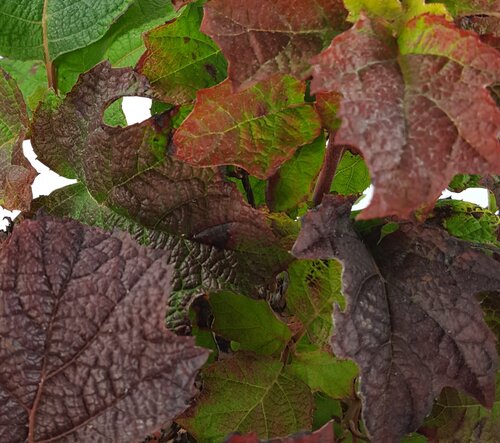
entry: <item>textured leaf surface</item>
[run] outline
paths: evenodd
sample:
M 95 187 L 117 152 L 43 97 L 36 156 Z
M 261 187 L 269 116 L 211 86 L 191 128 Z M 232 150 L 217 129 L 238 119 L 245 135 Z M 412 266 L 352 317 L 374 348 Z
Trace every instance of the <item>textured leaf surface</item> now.
M 97 202 L 103 204 L 148 228 L 175 234 L 184 234 L 199 241 L 229 247 L 240 245 L 247 240 L 252 243 L 269 244 L 273 242 L 274 237 L 263 216 L 244 202 L 234 186 L 226 182 L 216 169 L 196 169 L 167 155 L 172 131 L 170 118 L 175 109 L 126 128 L 109 127 L 102 122 L 103 109 L 114 100 L 127 95 L 151 96 L 149 85 L 144 78 L 130 69 L 113 69 L 106 63 L 102 63 L 81 77 L 77 85 L 63 101 L 59 99 L 47 100 L 34 116 L 32 142 L 36 153 L 42 162 L 61 175 L 81 180 Z
M 392 37 L 391 32 L 376 20 L 361 19 L 348 31 L 334 39 L 330 47 L 315 59 L 314 76 L 311 88 L 312 92 L 335 90 L 343 95 L 338 115 L 343 121 L 335 139 L 337 144 L 352 145 L 361 151 L 371 171 L 375 192 L 371 205 L 360 214 L 363 219 L 395 214 L 406 218 L 416 209 L 431 206 L 456 173 L 492 173 L 500 171 L 500 145 L 498 139 L 500 127 L 500 111 L 485 87 L 497 81 L 500 70 L 500 55 L 496 50 L 482 43 L 476 35 L 459 29 L 441 17 L 425 15 L 413 20 L 405 26 L 397 41 Z
M 327 197 L 318 211 L 311 212 L 304 218 L 304 226 L 292 252 L 299 257 L 337 258 L 343 262 L 343 293 L 348 298 L 345 313 L 336 308 L 334 316 L 335 332 L 332 341 L 333 352 L 339 357 L 351 358 L 359 365 L 361 374 L 361 391 L 364 403 L 364 420 L 373 440 L 390 443 L 399 441 L 403 435 L 416 429 L 430 410 L 433 400 L 445 386 L 461 389 L 473 396 L 483 405 L 491 407 L 494 400 L 494 379 L 498 359 L 493 335 L 484 322 L 482 310 L 473 295 L 480 292 L 500 289 L 500 264 L 489 256 L 473 248 L 469 244 L 450 237 L 442 229 L 410 224 L 400 224 L 399 230 L 379 241 L 379 235 L 365 238 L 366 245 L 357 237 L 349 218 L 351 204 L 340 198 Z
M 231 290 L 248 295 L 257 296 L 257 292 L 268 284 L 274 274 L 287 264 L 285 259 L 273 250 L 259 249 L 254 253 L 250 251 L 235 251 L 196 243 L 178 235 L 172 235 L 153 229 L 148 229 L 105 205 L 97 203 L 83 184 L 79 183 L 56 191 L 48 196 L 40 197 L 33 202 L 33 211 L 40 210 L 56 216 L 69 216 L 89 225 L 99 227 L 109 231 L 119 229 L 130 233 L 139 243 L 164 250 L 167 255 L 166 259 L 174 265 L 175 270 L 172 283 L 172 293 L 169 299 L 166 319 L 169 329 L 184 335 L 190 333 L 190 322 L 188 316 L 189 306 L 199 294 L 220 290 Z
M 168 300 L 173 269 L 165 259 L 165 252 L 138 246 L 128 235 L 108 233 L 84 226 L 74 221 L 43 218 L 34 221 L 26 221 L 16 228 L 0 251 L 0 441 L 7 443 L 49 441 L 136 441 L 183 411 L 194 392 L 194 377 L 207 358 L 207 351 L 194 347 L 193 339 L 177 337 L 163 329 L 164 307 Z
M 298 147 L 314 140 L 320 133 L 320 123 L 319 118 L 311 105 L 304 103 L 305 83 L 288 76 L 275 75 L 268 80 L 259 83 L 239 93 L 233 93 L 229 80 L 211 88 L 199 91 L 194 109 L 175 134 L 174 141 L 177 156 L 190 163 L 201 166 L 225 165 L 230 164 L 240 166 L 259 178 L 266 178 L 274 173 L 282 163 L 291 158 Z
M 333 443 L 335 439 L 334 431 L 332 422 L 329 422 L 320 429 L 311 433 L 307 432 L 297 434 L 287 437 L 276 438 L 268 440 L 260 440 L 256 433 L 244 434 L 246 435 L 235 434 L 228 437 L 225 441 L 225 443 Z
M 286 294 L 287 306 L 290 312 L 298 318 L 304 327 L 309 340 L 322 348 L 328 347 L 332 330 L 332 322 L 333 304 L 337 303 L 343 306 L 344 302 L 341 292 L 341 265 L 333 260 L 328 261 L 312 260 L 302 260 L 293 262 L 288 269 L 289 279 L 289 284 Z
M 256 357 L 242 353 L 238 353 L 227 359 L 217 362 L 202 371 L 203 390 L 195 406 L 185 412 L 177 421 L 195 437 L 199 443 L 217 443 L 233 432 L 255 432 L 259 438 L 267 438 L 291 434 L 301 429 L 307 430 L 311 428 L 313 401 L 309 388 L 286 371 L 280 361 L 260 356 Z
M 350 152 L 346 151 L 343 156 L 336 169 L 334 179 L 331 187 L 331 191 L 343 195 L 361 194 L 370 184 L 370 177 L 368 169 L 365 163 L 361 157 Z
M 214 332 L 229 340 L 238 342 L 241 350 L 252 351 L 264 355 L 279 354 L 291 338 L 291 332 L 287 326 L 277 318 L 266 301 L 262 300 L 257 301 L 231 292 L 220 292 L 210 295 L 210 303 L 214 317 L 212 328 Z
M 63 0 L 3 0 L 0 5 L 0 53 L 5 56 L 25 60 L 40 60 L 51 61 L 62 54 L 87 45 L 103 36 L 110 26 L 127 8 L 134 0 L 102 0 L 94 4 L 83 1 L 70 2 Z
M 144 51 L 143 33 L 176 17 L 176 13 L 171 4 L 170 0 L 134 0 L 126 11 L 109 29 L 102 38 L 92 44 L 63 55 L 56 60 L 58 80 L 58 86 L 61 92 L 66 93 L 70 91 L 76 82 L 79 75 L 89 70 L 103 60 L 108 60 L 114 67 L 131 67 L 135 65 Z
M 4 71 L 0 67 L 0 205 L 11 210 L 15 209 L 24 210 L 28 209 L 32 198 L 31 185 L 36 173 L 24 156 L 22 150 L 22 145 L 29 123 L 26 111 L 26 107 L 21 93 L 15 81 Z
M 202 7 L 197 5 L 189 5 L 175 21 L 167 23 L 152 30 L 145 35 L 146 51 L 141 58 L 137 67 L 138 71 L 145 75 L 164 101 L 175 104 L 179 104 L 193 100 L 196 96 L 196 90 L 213 86 L 226 78 L 227 63 L 218 46 L 208 37 L 199 30 L 203 12 Z
M 242 89 L 267 78 L 278 72 L 293 75 L 299 78 L 306 78 L 310 73 L 310 58 L 318 53 L 329 44 L 333 36 L 345 29 L 346 12 L 341 0 L 278 0 L 271 2 L 260 0 L 250 2 L 243 0 L 211 0 L 205 7 L 205 15 L 201 30 L 212 37 L 220 47 L 229 62 L 228 76 L 235 88 Z

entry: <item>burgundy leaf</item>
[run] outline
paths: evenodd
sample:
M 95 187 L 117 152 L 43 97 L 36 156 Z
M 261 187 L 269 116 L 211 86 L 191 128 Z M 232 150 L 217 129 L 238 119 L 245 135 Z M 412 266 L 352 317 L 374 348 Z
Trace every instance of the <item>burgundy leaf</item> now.
M 233 86 L 239 89 L 245 88 L 278 72 L 293 75 L 304 80 L 310 73 L 310 59 L 328 45 L 334 35 L 346 28 L 345 20 L 347 13 L 341 0 L 275 0 L 271 2 L 264 0 L 212 0 L 205 5 L 205 16 L 200 30 L 212 37 L 222 50 L 229 62 L 228 74 Z
M 406 218 L 415 210 L 431 207 L 456 173 L 488 174 L 500 172 L 500 112 L 486 87 L 499 79 L 500 69 L 500 54 L 493 48 L 481 42 L 476 34 L 461 30 L 441 16 L 424 15 L 410 21 L 396 40 L 381 21 L 362 18 L 353 28 L 334 39 L 330 47 L 314 59 L 314 76 L 311 86 L 312 93 L 324 91 L 339 91 L 343 96 L 337 116 L 343 120 L 335 139 L 336 143 L 352 145 L 361 151 L 371 171 L 375 192 L 370 206 L 360 214 L 363 219 L 395 214 Z
M 111 234 L 81 225 L 77 222 L 46 217 L 19 225 L 0 250 L 0 439 L 1 443 L 64 441 L 96 442 L 101 441 L 133 442 L 157 428 L 184 410 L 195 391 L 193 384 L 197 371 L 207 359 L 207 351 L 194 347 L 194 339 L 175 336 L 164 329 L 164 308 L 169 296 L 173 268 L 165 259 L 165 252 L 139 246 L 126 234 Z
M 329 422 L 321 428 L 313 432 L 300 433 L 289 437 L 275 438 L 268 440 L 260 440 L 256 433 L 252 433 L 243 435 L 239 434 L 234 434 L 228 437 L 225 441 L 225 443 L 335 443 L 335 437 L 333 425 L 333 422 Z
M 374 442 L 399 442 L 403 435 L 416 430 L 431 409 L 433 400 L 445 386 L 462 389 L 487 407 L 491 407 L 494 399 L 495 375 L 498 359 L 493 335 L 484 322 L 482 311 L 474 295 L 480 292 L 500 289 L 500 264 L 492 258 L 470 244 L 451 237 L 442 229 L 427 226 L 402 223 L 397 231 L 387 236 L 379 243 L 380 235 L 376 232 L 362 241 L 355 232 L 349 217 L 351 204 L 339 197 L 326 196 L 319 210 L 310 212 L 304 219 L 303 228 L 293 249 L 295 256 L 303 258 L 336 258 L 343 262 L 343 293 L 347 299 L 347 309 L 342 313 L 337 305 L 334 315 L 335 332 L 331 343 L 336 356 L 353 359 L 360 366 L 364 421 Z

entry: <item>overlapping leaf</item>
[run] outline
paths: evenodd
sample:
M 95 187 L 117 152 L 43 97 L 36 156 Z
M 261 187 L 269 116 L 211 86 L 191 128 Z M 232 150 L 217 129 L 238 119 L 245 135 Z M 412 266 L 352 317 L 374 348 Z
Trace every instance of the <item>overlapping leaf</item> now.
M 240 166 L 257 177 L 266 178 L 274 173 L 282 163 L 291 158 L 298 147 L 314 140 L 320 133 L 321 128 L 319 118 L 311 105 L 304 103 L 305 83 L 288 76 L 276 75 L 239 93 L 233 93 L 229 80 L 211 88 L 199 91 L 194 109 L 175 134 L 174 139 L 176 150 L 176 156 L 192 164 L 203 166 L 225 165 L 230 164 Z
M 189 5 L 175 21 L 164 24 L 152 30 L 145 35 L 146 51 L 138 62 L 137 69 L 148 78 L 152 86 L 167 103 L 179 104 L 193 100 L 196 96 L 196 90 L 213 86 L 225 79 L 227 75 L 226 71 L 227 63 L 220 50 L 214 42 L 199 30 L 203 12 L 202 7 L 198 5 Z
M 306 78 L 310 73 L 310 58 L 318 53 L 329 44 L 333 36 L 345 29 L 346 12 L 341 0 L 278 0 L 271 2 L 260 0 L 250 2 L 243 0 L 211 0 L 205 7 L 205 14 L 201 30 L 212 37 L 220 47 L 229 62 L 228 74 L 233 86 L 238 89 L 242 89 L 267 78 L 278 72 L 293 75 L 299 78 Z
M 374 442 L 398 442 L 403 435 L 416 429 L 430 410 L 433 400 L 445 386 L 462 389 L 487 407 L 491 407 L 494 401 L 495 377 L 498 359 L 493 335 L 484 322 L 481 309 L 474 297 L 476 293 L 500 289 L 500 264 L 492 258 L 469 244 L 450 237 L 441 229 L 419 225 L 401 224 L 397 231 L 380 240 L 378 233 L 365 238 L 366 245 L 357 237 L 349 217 L 351 204 L 340 198 L 326 197 L 319 210 L 308 214 L 304 220 L 304 226 L 292 252 L 299 257 L 337 258 L 343 262 L 343 292 L 347 299 L 347 308 L 344 313 L 337 308 L 334 315 L 335 329 L 332 344 L 335 355 L 354 359 L 361 370 L 361 391 L 364 403 L 363 417 Z
M 341 92 L 343 96 L 338 115 L 343 121 L 336 137 L 336 143 L 354 146 L 362 152 L 372 174 L 375 191 L 371 205 L 361 213 L 361 217 L 366 218 L 396 214 L 406 218 L 415 210 L 431 206 L 456 173 L 471 173 L 486 174 L 500 171 L 500 145 L 497 137 L 500 129 L 500 112 L 486 87 L 498 80 L 500 69 L 500 55 L 496 50 L 482 43 L 475 34 L 460 30 L 440 16 L 424 15 L 409 21 L 396 41 L 382 22 L 363 18 L 348 31 L 334 39 L 330 47 L 315 58 L 314 76 L 311 88 L 312 92 L 333 90 Z
M 463 0 L 459 1 L 449 0 L 440 0 L 455 18 L 457 23 L 466 29 L 472 29 L 481 35 L 486 34 L 492 34 L 500 38 L 500 19 L 499 15 L 500 7 L 500 0 Z
M 170 292 L 173 267 L 166 262 L 164 251 L 148 249 L 137 245 L 128 235 L 106 233 L 100 230 L 86 227 L 74 221 L 41 218 L 35 221 L 26 221 L 15 229 L 0 251 L 0 441 L 7 443 L 16 443 L 20 441 L 136 441 L 182 412 L 195 392 L 194 383 L 196 372 L 206 360 L 208 352 L 195 346 L 192 338 L 177 337 L 163 329 L 164 309 Z
M 31 185 L 36 173 L 24 157 L 22 150 L 22 143 L 27 132 L 29 123 L 26 111 L 26 107 L 21 93 L 15 81 L 4 71 L 0 67 L 0 204 L 9 210 L 16 209 L 25 210 L 29 208 L 32 196 Z
M 308 387 L 289 373 L 280 361 L 262 357 L 257 358 L 249 354 L 239 353 L 216 363 L 202 370 L 203 390 L 195 405 L 184 413 L 177 421 L 195 437 L 199 443 L 213 443 L 222 441 L 231 432 L 255 432 L 259 438 L 268 438 L 292 434 L 300 430 L 310 430 L 313 404 L 312 396 Z

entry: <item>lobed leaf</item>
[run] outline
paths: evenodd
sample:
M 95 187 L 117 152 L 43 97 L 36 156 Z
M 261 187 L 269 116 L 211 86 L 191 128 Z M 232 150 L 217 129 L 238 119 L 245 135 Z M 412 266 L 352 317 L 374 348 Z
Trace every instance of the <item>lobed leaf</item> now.
M 242 0 L 212 0 L 206 4 L 201 30 L 213 38 L 222 50 L 229 63 L 228 74 L 233 87 L 240 90 L 267 79 L 277 73 L 290 74 L 303 80 L 310 75 L 311 67 L 309 59 L 328 45 L 334 35 L 346 29 L 346 12 L 340 0 L 276 0 L 272 2 L 261 0 L 250 2 Z
M 353 359 L 360 367 L 364 422 L 374 442 L 398 442 L 404 435 L 417 429 L 430 410 L 433 400 L 445 386 L 462 389 L 486 407 L 491 407 L 494 401 L 495 379 L 498 362 L 494 336 L 485 324 L 480 306 L 474 298 L 475 293 L 500 289 L 500 264 L 491 257 L 467 243 L 448 236 L 445 231 L 430 226 L 402 223 L 397 231 L 380 240 L 378 233 L 365 237 L 363 242 L 354 231 L 349 217 L 351 205 L 341 198 L 326 196 L 319 210 L 305 216 L 303 229 L 292 251 L 298 257 L 338 258 L 343 264 L 343 292 L 347 299 L 347 309 L 343 312 L 337 307 L 334 314 L 335 330 L 332 340 L 332 347 L 336 356 Z
M 291 434 L 301 429 L 307 430 L 311 429 L 311 422 L 313 403 L 312 395 L 308 387 L 289 373 L 280 361 L 260 356 L 258 358 L 250 354 L 237 353 L 206 368 L 202 372 L 203 390 L 195 405 L 179 417 L 176 421 L 197 439 L 198 443 L 219 442 L 231 432 L 255 432 L 259 438 L 268 438 Z
M 351 145 L 361 151 L 370 169 L 375 190 L 372 202 L 361 214 L 362 219 L 394 215 L 407 218 L 413 211 L 431 206 L 456 173 L 486 174 L 500 171 L 500 145 L 498 139 L 500 124 L 500 111 L 485 87 L 499 80 L 500 56 L 496 50 L 482 43 L 476 35 L 459 29 L 440 16 L 424 15 L 414 19 L 405 26 L 396 41 L 382 22 L 365 18 L 360 20 L 348 31 L 334 39 L 330 47 L 314 59 L 313 81 L 310 88 L 313 93 L 332 90 L 340 92 L 343 96 L 338 114 L 342 122 L 335 139 L 335 143 Z
M 196 373 L 207 359 L 208 351 L 195 347 L 193 338 L 177 337 L 163 329 L 164 310 L 170 293 L 173 268 L 165 259 L 165 252 L 138 246 L 128 235 L 108 233 L 84 226 L 75 221 L 44 217 L 19 224 L 0 250 L 0 440 L 5 443 L 53 441 L 136 441 L 182 412 L 195 392 L 194 383 Z
M 304 103 L 305 83 L 288 76 L 276 75 L 241 92 L 234 93 L 228 80 L 214 87 L 199 91 L 193 111 L 181 125 L 174 136 L 177 157 L 197 166 L 235 165 L 240 166 L 258 178 L 268 178 L 287 160 L 291 158 L 298 147 L 314 140 L 321 133 L 319 118 L 311 105 Z

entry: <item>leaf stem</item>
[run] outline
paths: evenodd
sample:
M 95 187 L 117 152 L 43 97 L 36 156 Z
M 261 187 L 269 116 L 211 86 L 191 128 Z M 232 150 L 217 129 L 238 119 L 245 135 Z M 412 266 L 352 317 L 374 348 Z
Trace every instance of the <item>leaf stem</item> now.
M 324 195 L 329 193 L 335 174 L 336 170 L 345 150 L 345 146 L 335 145 L 334 142 L 335 134 L 332 130 L 329 134 L 327 146 L 325 150 L 325 155 L 323 165 L 317 180 L 313 195 L 313 202 L 315 206 L 320 204 Z
M 47 24 L 48 12 L 48 0 L 44 0 L 43 7 L 41 24 L 42 26 L 42 36 L 43 42 L 44 58 L 47 75 L 48 84 L 49 88 L 52 88 L 57 94 L 57 79 L 55 67 L 51 59 L 50 55 L 48 39 L 48 28 Z
M 266 203 L 270 211 L 275 211 L 276 203 L 275 204 L 276 196 L 276 188 L 279 183 L 280 179 L 280 170 L 278 169 L 272 176 L 267 179 L 265 194 Z

